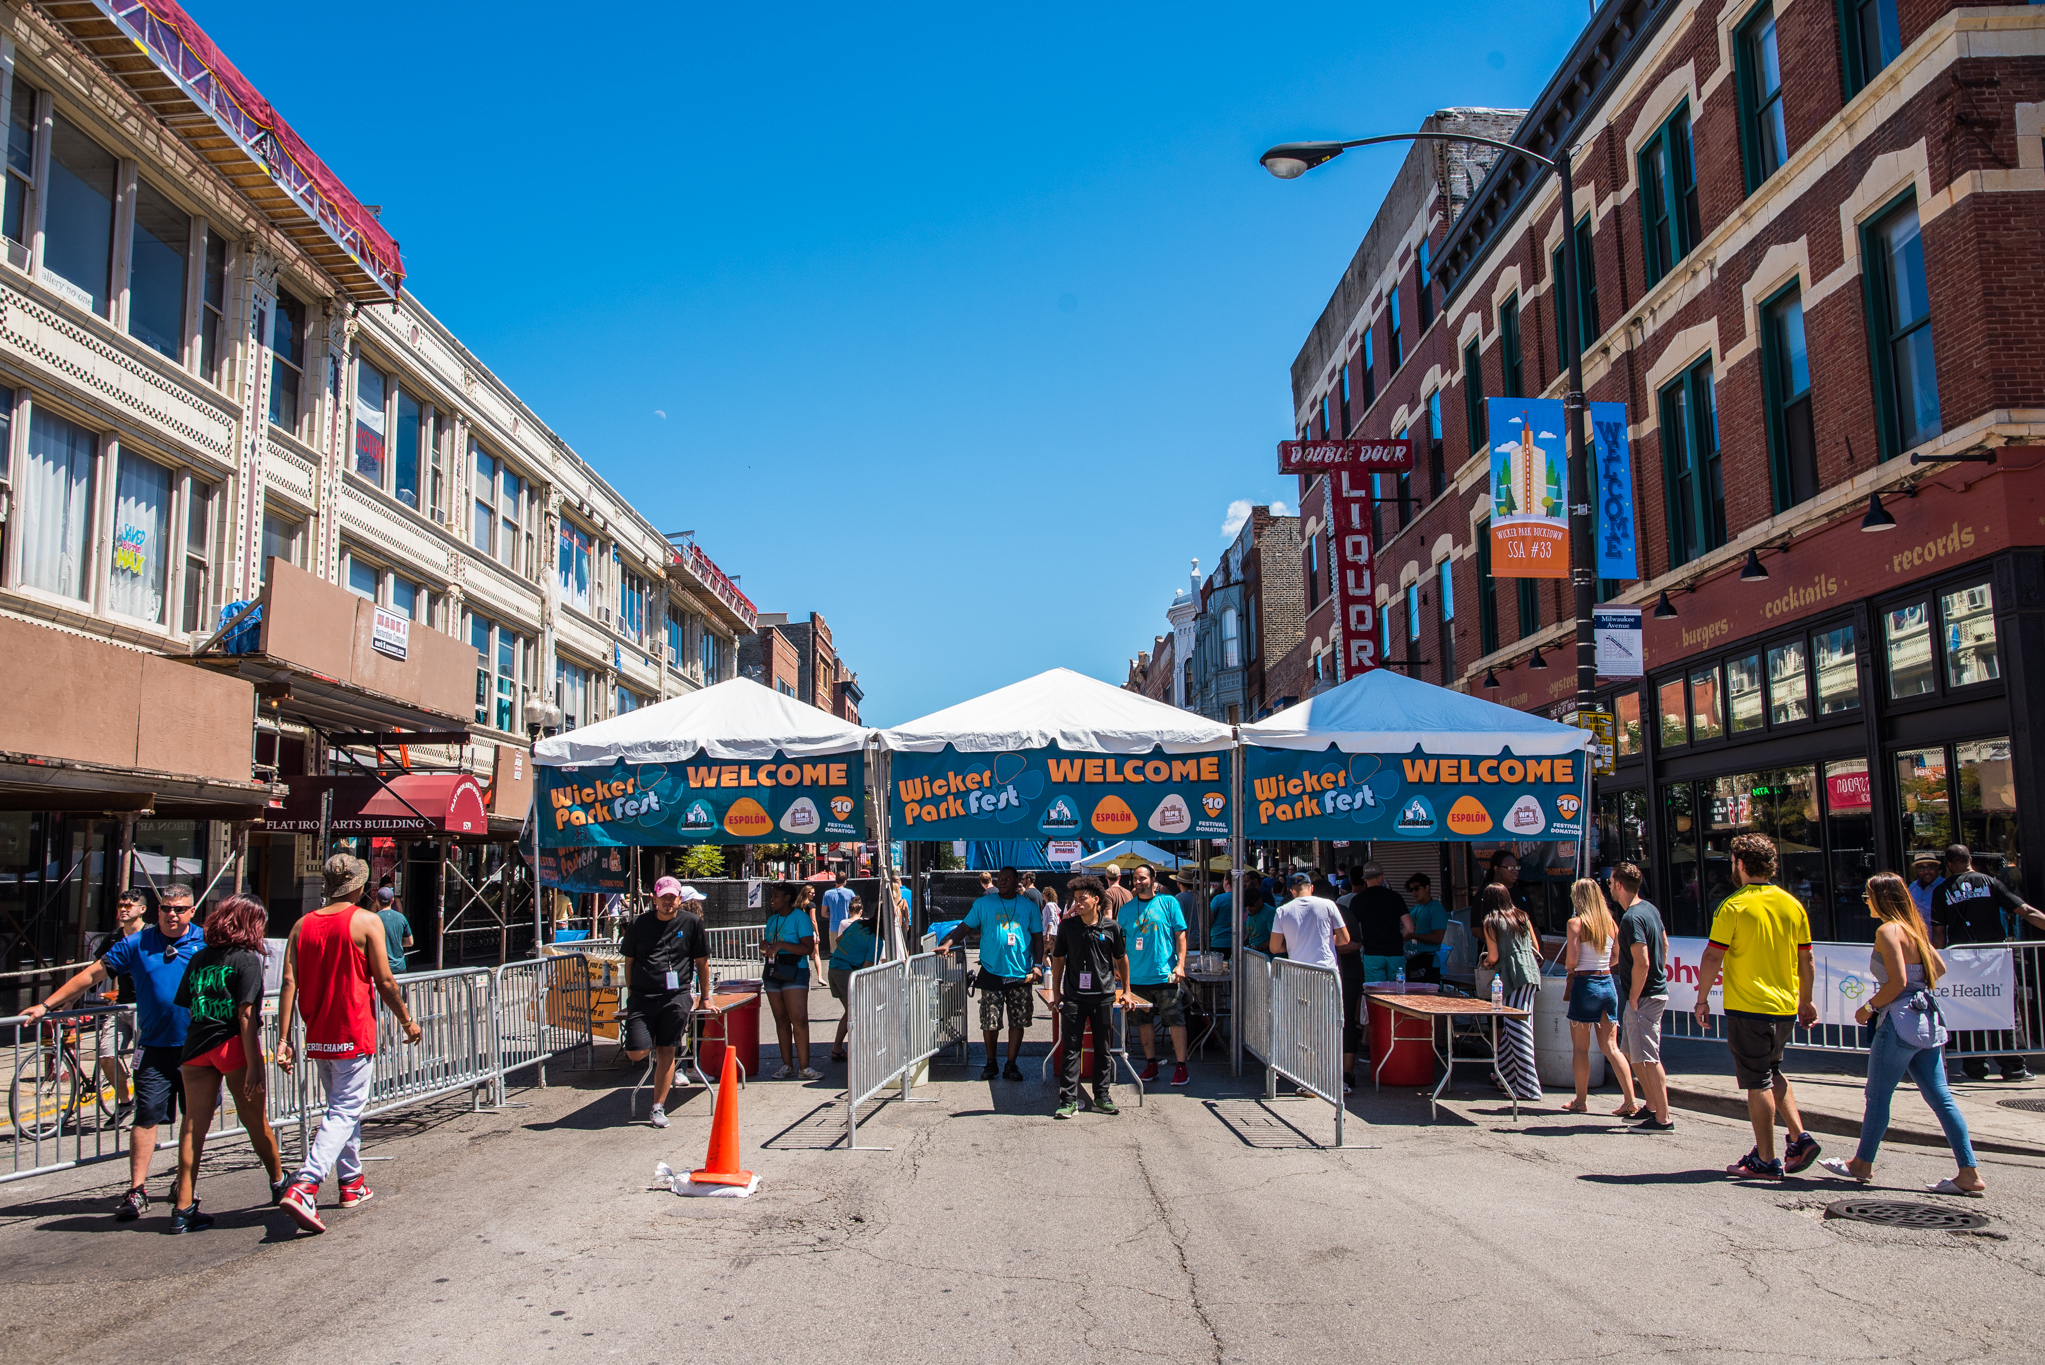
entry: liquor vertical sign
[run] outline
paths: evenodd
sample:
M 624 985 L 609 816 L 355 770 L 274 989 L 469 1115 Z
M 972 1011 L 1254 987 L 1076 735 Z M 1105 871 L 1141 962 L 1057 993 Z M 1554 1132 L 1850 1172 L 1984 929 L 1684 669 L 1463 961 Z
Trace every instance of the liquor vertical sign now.
M 1372 475 L 1359 466 L 1340 466 L 1327 473 L 1332 550 L 1336 572 L 1335 598 L 1342 645 L 1338 658 L 1337 681 L 1345 681 L 1380 666 L 1374 597 Z

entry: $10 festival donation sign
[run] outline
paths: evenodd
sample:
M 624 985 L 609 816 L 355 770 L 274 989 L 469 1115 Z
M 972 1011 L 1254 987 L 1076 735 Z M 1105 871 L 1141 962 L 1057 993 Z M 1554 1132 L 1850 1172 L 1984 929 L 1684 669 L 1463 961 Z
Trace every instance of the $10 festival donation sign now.
M 941 752 L 898 752 L 891 757 L 890 828 L 904 839 L 933 840 L 1033 837 L 1058 838 L 1220 838 L 1228 836 L 1229 757 L 1225 754 L 1168 755 L 1160 749 L 1147 756 L 1069 753 L 1055 745 L 1027 752 L 961 753 L 948 746 Z
M 1426 754 L 1418 747 L 1405 756 L 1268 748 L 1252 744 L 1247 749 L 1248 806 L 1245 833 L 1252 839 L 1575 840 L 1582 836 L 1584 764 L 1579 754 L 1520 758 L 1508 748 L 1494 754 L 1458 757 Z
M 574 767 L 536 766 L 536 803 L 541 848 L 847 841 L 865 838 L 863 755 L 852 753 L 794 760 L 777 753 L 771 760 L 734 762 L 703 757 L 673 764 L 593 763 Z

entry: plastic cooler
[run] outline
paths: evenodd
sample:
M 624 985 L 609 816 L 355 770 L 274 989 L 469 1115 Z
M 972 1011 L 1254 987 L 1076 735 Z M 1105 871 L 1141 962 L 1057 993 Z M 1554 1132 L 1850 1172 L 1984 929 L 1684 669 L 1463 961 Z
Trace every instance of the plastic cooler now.
M 1374 1000 L 1368 1000 L 1370 1073 L 1379 1084 L 1402 1085 L 1430 1085 L 1435 1079 L 1436 1060 L 1432 1039 L 1432 1021 L 1397 1016 L 1386 1006 Z M 1395 1019 L 1400 1036 L 1396 1043 L 1392 1042 Z M 1366 989 L 1383 989 L 1374 985 Z
M 726 980 L 717 984 L 717 994 L 746 994 L 748 999 L 723 1013 L 721 1019 L 713 1018 L 704 1022 L 700 1061 L 704 1071 L 714 1077 L 720 1073 L 727 1039 L 734 1050 L 747 1078 L 755 1078 L 759 1075 L 760 1025 L 762 1007 L 761 982 L 757 980 Z

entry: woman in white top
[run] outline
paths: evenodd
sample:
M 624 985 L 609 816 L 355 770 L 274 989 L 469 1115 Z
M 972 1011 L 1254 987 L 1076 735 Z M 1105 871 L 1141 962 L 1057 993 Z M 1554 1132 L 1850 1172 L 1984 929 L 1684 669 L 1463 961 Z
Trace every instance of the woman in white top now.
M 1563 961 L 1569 966 L 1567 1015 L 1572 1039 L 1575 1098 L 1564 1110 L 1581 1114 L 1588 1110 L 1589 1048 L 1594 1029 L 1597 1043 L 1620 1082 L 1624 1100 L 1614 1115 L 1629 1117 L 1638 1109 L 1630 1069 L 1617 1042 L 1618 1000 L 1611 973 L 1617 950 L 1617 926 L 1607 906 L 1601 884 L 1592 879 L 1578 879 L 1570 889 L 1574 914 L 1568 922 Z
M 1064 913 L 1058 902 L 1058 892 L 1056 888 L 1046 885 L 1038 889 L 1042 898 L 1043 930 L 1047 944 L 1055 934 L 1059 923 Z

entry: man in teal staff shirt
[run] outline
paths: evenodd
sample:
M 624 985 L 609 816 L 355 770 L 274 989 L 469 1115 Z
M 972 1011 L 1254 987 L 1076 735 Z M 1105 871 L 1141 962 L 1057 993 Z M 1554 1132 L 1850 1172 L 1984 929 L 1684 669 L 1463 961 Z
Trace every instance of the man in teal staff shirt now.
M 1037 903 L 1021 896 L 1017 870 L 1004 866 L 997 875 L 994 892 L 978 897 L 965 918 L 943 940 L 946 948 L 962 942 L 967 929 L 979 931 L 980 1015 L 986 1059 L 981 1078 L 990 1080 L 999 1075 L 1014 1082 L 1025 1079 L 1017 1064 L 1024 1036 L 1034 1017 L 1032 987 L 1042 974 L 1039 968 L 1043 945 L 1042 912 Z M 1009 1031 L 1005 1069 L 995 1061 L 1004 1015 Z
M 1147 1062 L 1139 1078 L 1145 1082 L 1156 1081 L 1159 1069 L 1155 1054 L 1155 1026 L 1161 1023 L 1170 1030 L 1176 1064 L 1171 1083 L 1176 1086 L 1188 1085 L 1187 1034 L 1181 1002 L 1181 984 L 1186 948 L 1186 919 L 1175 897 L 1158 893 L 1153 874 L 1147 866 L 1140 866 L 1132 872 L 1132 898 L 1117 909 L 1116 918 L 1123 931 L 1129 960 L 1132 992 L 1150 1002 L 1152 1007 L 1138 1029 Z

